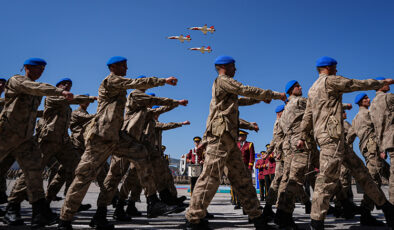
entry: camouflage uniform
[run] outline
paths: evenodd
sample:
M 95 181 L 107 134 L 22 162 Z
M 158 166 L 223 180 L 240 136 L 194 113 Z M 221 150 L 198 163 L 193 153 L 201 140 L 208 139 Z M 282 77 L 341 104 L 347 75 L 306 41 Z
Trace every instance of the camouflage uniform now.
M 71 140 L 80 160 L 80 158 L 83 154 L 85 150 L 85 142 L 84 135 L 86 128 L 89 123 L 95 116 L 95 114 L 90 114 L 80 106 L 71 113 L 70 127 L 71 133 Z M 106 161 L 103 168 L 99 172 L 96 178 L 96 180 L 100 188 L 103 188 L 103 183 L 109 169 L 109 165 Z M 67 191 L 69 186 L 71 182 L 66 181 L 66 187 L 65 192 Z
M 212 97 L 210 105 L 210 113 L 207 120 L 206 131 L 204 135 L 204 140 L 207 145 L 203 170 L 196 183 L 191 199 L 189 208 L 186 213 L 186 217 L 189 222 L 195 224 L 199 223 L 201 219 L 206 216 L 206 209 L 214 196 L 220 183 L 224 167 L 228 167 L 228 177 L 232 186 L 237 190 L 242 206 L 251 219 L 259 217 L 262 213 L 259 207 L 259 201 L 249 173 L 242 161 L 241 152 L 236 144 L 239 128 L 243 128 L 239 125 L 239 115 L 238 106 L 248 101 L 249 98 L 238 98 L 238 95 L 253 98 L 258 100 L 273 99 L 279 99 L 281 95 L 270 90 L 263 90 L 255 87 L 245 86 L 238 82 L 232 78 L 225 75 L 219 75 L 215 80 L 212 89 Z
M 101 84 L 98 92 L 99 96 L 97 113 L 90 123 L 87 132 L 85 140 L 86 148 L 83 154 L 75 172 L 75 177 L 69 189 L 61 211 L 60 219 L 64 221 L 71 221 L 74 215 L 78 209 L 88 189 L 91 182 L 98 175 L 98 170 L 102 168 L 111 153 L 134 159 L 140 158 L 146 160 L 147 150 L 138 144 L 131 138 L 124 134 L 120 133 L 124 118 L 123 119 L 126 100 L 127 89 L 136 88 L 141 88 L 145 89 L 165 84 L 165 79 L 151 78 L 131 79 L 119 76 L 112 73 L 104 79 Z M 140 153 L 133 156 L 129 153 Z
M 129 94 L 126 106 L 125 119 L 123 125 L 122 132 L 125 137 L 130 139 L 135 145 L 138 145 L 146 151 L 143 156 L 135 159 L 131 159 L 137 170 L 140 182 L 144 189 L 147 197 L 157 193 L 155 191 L 162 191 L 157 188 L 163 184 L 156 184 L 157 180 L 154 175 L 154 170 L 151 162 L 154 161 L 154 150 L 153 145 L 149 143 L 145 132 L 150 121 L 153 120 L 154 113 L 148 108 L 154 105 L 168 105 L 172 108 L 177 106 L 178 102 L 174 100 L 166 98 L 155 97 L 148 95 L 141 90 L 135 90 Z M 130 159 L 121 159 L 118 157 L 113 157 L 108 174 L 107 175 L 104 182 L 105 189 L 100 191 L 99 197 L 97 205 L 102 207 L 106 202 L 107 204 L 111 201 L 115 191 L 121 180 L 126 173 L 130 163 Z M 127 153 L 133 156 L 142 156 L 138 149 L 126 149 Z M 166 111 L 169 107 L 163 106 L 162 111 Z
M 11 155 L 15 158 L 22 170 L 26 179 L 26 183 L 28 198 L 31 203 L 35 202 L 44 197 L 44 193 L 42 181 L 41 168 L 41 154 L 38 148 L 37 142 L 33 138 L 34 127 L 37 115 L 37 109 L 43 96 L 58 96 L 62 95 L 63 89 L 57 88 L 51 85 L 30 80 L 27 76 L 15 75 L 7 81 L 5 93 L 6 103 L 0 115 L 0 140 L 2 140 L 0 144 L 0 162 Z
M 137 171 L 137 170 L 133 163 L 131 162 L 129 166 L 129 168 L 124 177 L 124 181 L 119 191 L 119 199 L 122 200 L 126 200 L 130 193 L 130 198 L 129 196 L 130 201 L 134 202 L 139 201 L 142 190 L 142 188 Z
M 269 153 L 274 152 L 276 161 L 275 176 L 272 182 L 271 183 L 266 199 L 266 203 L 271 206 L 275 204 L 277 200 L 278 192 L 283 173 L 283 169 L 284 163 L 283 158 L 284 152 L 283 154 L 282 146 L 284 138 L 284 134 L 282 129 L 280 126 L 280 118 L 277 118 L 274 125 L 273 134 L 273 138 L 268 149 L 267 148 L 267 153 Z
M 306 178 L 305 174 L 312 170 L 316 167 L 316 162 L 313 166 L 311 159 L 316 159 L 317 157 L 312 154 L 318 154 L 318 151 L 314 151 L 311 149 L 314 145 L 311 137 L 308 138 L 307 144 L 308 148 L 303 151 L 297 150 L 296 146 L 298 141 L 300 138 L 300 126 L 306 107 L 306 103 L 307 99 L 299 96 L 290 95 L 289 101 L 284 110 L 280 120 L 282 129 L 283 129 L 285 137 L 289 144 L 290 149 L 286 155 L 282 179 L 279 188 L 277 204 L 277 208 L 287 213 L 293 213 L 295 206 L 296 198 L 297 194 L 301 194 L 303 203 L 309 202 L 309 197 L 303 188 Z M 310 180 L 310 184 L 314 187 L 314 180 Z M 315 177 L 307 177 L 311 179 Z
M 380 152 L 386 152 L 390 157 L 390 167 L 389 190 L 389 198 L 391 203 L 394 204 L 394 94 L 390 93 L 385 93 L 378 90 L 374 99 L 372 100 L 370 108 L 370 114 L 372 122 L 373 122 L 377 139 L 376 139 L 378 146 Z
M 343 122 L 342 93 L 374 89 L 378 89 L 384 85 L 383 81 L 371 80 L 362 80 L 348 79 L 340 76 L 321 74 L 309 90 L 307 106 L 301 125 L 302 134 L 301 139 L 305 140 L 313 126 L 314 137 L 320 147 L 320 171 L 317 177 L 312 203 L 312 208 L 311 219 L 320 221 L 324 220 L 329 206 L 329 202 L 336 188 L 342 163 L 351 170 L 352 175 L 363 188 L 367 195 L 374 201 L 376 205 L 383 205 L 386 201 L 385 195 L 382 191 L 375 183 L 360 158 L 351 150 L 345 144 Z
M 360 151 L 365 159 L 366 165 L 370 173 L 376 184 L 380 187 L 382 183 L 382 179 L 381 178 L 383 170 L 384 161 L 379 155 L 378 147 L 376 143 L 376 138 L 375 131 L 368 109 L 364 107 L 360 106 L 359 111 L 352 121 L 352 127 L 349 132 L 348 139 L 350 140 L 347 142 L 353 142 L 356 135 L 360 138 L 359 147 Z M 364 194 L 364 198 L 361 204 L 367 208 L 372 211 L 374 208 L 374 204 L 372 200 L 368 196 Z M 389 180 L 389 174 L 387 178 Z
M 40 131 L 38 137 L 39 146 L 42 153 L 42 159 L 41 164 L 42 170 L 50 163 L 51 158 L 55 157 L 63 167 L 57 173 L 48 187 L 46 195 L 46 199 L 50 201 L 54 199 L 63 185 L 64 181 L 71 181 L 74 174 L 74 170 L 78 164 L 79 158 L 76 152 L 75 152 L 68 133 L 68 129 L 72 110 L 71 109 L 70 104 L 79 104 L 87 102 L 93 102 L 95 98 L 81 95 L 76 95 L 73 100 L 69 101 L 62 96 L 50 96 L 45 99 L 43 119 L 43 126 Z M 13 202 L 22 202 L 25 198 L 24 194 L 26 189 L 25 177 L 22 175 L 15 183 L 15 185 L 8 199 Z

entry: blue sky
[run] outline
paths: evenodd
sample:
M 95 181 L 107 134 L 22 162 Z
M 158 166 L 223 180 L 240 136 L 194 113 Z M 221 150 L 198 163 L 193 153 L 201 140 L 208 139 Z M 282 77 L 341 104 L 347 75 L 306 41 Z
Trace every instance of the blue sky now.
M 231 55 L 236 59 L 238 71 L 235 78 L 245 84 L 284 92 L 284 86 L 289 80 L 296 79 L 301 83 L 305 95 L 317 76 L 314 64 L 317 58 L 327 55 L 337 58 L 339 74 L 348 77 L 362 79 L 380 76 L 391 77 L 394 70 L 394 13 L 394 2 L 386 0 L 376 1 L 354 1 L 286 0 L 274 1 L 252 0 L 244 1 L 224 0 L 210 1 L 206 0 L 192 1 L 131 1 L 127 0 L 109 1 L 90 0 L 82 1 L 9 1 L 3 2 L 0 11 L 0 76 L 9 77 L 19 72 L 24 60 L 30 57 L 43 57 L 48 63 L 45 73 L 39 81 L 55 84 L 60 78 L 69 77 L 74 81 L 72 92 L 96 95 L 100 82 L 108 73 L 105 63 L 110 56 L 121 55 L 129 59 L 129 78 L 141 75 L 162 77 L 175 76 L 179 78 L 179 86 L 166 86 L 149 90 L 160 96 L 178 99 L 189 99 L 189 106 L 178 108 L 160 117 L 163 122 L 191 120 L 192 125 L 164 132 L 163 142 L 167 147 L 167 151 L 173 158 L 185 153 L 193 146 L 192 137 L 203 134 L 211 97 L 211 87 L 216 75 L 212 62 L 219 55 Z M 271 138 L 275 116 L 274 109 L 281 101 L 274 101 L 269 105 L 262 103 L 240 109 L 242 119 L 258 122 L 261 132 L 249 134 L 249 140 L 255 142 L 256 150 L 262 150 Z M 199 31 L 190 31 L 185 28 L 192 26 L 201 26 L 205 24 L 214 25 L 217 31 L 213 34 L 204 35 Z M 214 51 L 208 55 L 186 49 L 209 44 Z M 191 34 L 192 41 L 183 43 L 176 40 L 167 40 L 166 36 Z M 356 93 L 344 95 L 344 102 L 353 102 Z M 348 114 L 351 122 L 358 109 L 356 105 Z M 95 113 L 97 102 L 88 108 L 91 113 Z M 375 92 L 367 92 L 371 98 Z M 358 153 L 358 144 L 354 146 Z

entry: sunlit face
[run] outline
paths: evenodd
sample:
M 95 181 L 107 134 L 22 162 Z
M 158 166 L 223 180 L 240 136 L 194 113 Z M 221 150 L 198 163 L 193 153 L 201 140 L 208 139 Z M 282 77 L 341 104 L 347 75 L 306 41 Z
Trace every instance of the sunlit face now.
M 302 96 L 302 87 L 297 83 L 291 88 L 293 88 L 291 94 L 297 96 Z
M 370 100 L 368 96 L 365 96 L 360 102 L 361 106 L 363 106 L 368 108 L 370 105 Z

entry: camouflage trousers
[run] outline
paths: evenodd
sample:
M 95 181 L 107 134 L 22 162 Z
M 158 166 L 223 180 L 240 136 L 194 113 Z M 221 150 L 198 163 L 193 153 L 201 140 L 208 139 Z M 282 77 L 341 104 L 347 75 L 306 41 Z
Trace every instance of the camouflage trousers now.
M 272 182 L 268 191 L 268 194 L 266 198 L 266 204 L 271 206 L 277 203 L 278 192 L 281 180 L 282 180 L 283 173 L 284 161 L 282 160 L 276 160 L 275 176 Z
M 131 163 L 129 168 L 124 177 L 124 180 L 121 187 L 120 186 L 119 195 L 119 199 L 121 200 L 125 200 L 129 197 L 130 200 L 135 202 L 139 200 L 142 190 L 143 190 L 140 182 L 139 179 L 137 170 L 133 163 Z M 129 196 L 130 193 L 130 198 Z
M 383 177 L 389 180 L 389 175 L 385 175 L 385 173 L 383 173 L 383 168 L 385 163 L 388 163 L 381 159 L 375 147 L 375 151 L 371 151 L 368 147 L 363 151 L 363 155 L 365 159 L 367 169 L 372 177 L 372 178 L 379 187 L 382 185 L 382 177 Z M 373 200 L 369 198 L 365 193 L 361 202 L 361 205 L 372 211 L 374 208 L 374 204 Z
M 52 158 L 56 158 L 63 166 L 63 170 L 59 170 L 47 188 L 46 199 L 50 201 L 54 199 L 60 190 L 63 185 L 64 181 L 71 181 L 73 177 L 76 166 L 79 160 L 79 157 L 75 151 L 71 142 L 66 140 L 64 143 L 44 141 L 39 144 L 40 149 L 42 153 L 41 167 L 41 171 L 44 171 L 44 168 L 48 165 Z M 20 203 L 25 200 L 27 195 L 26 178 L 24 174 L 17 179 L 11 192 L 9 197 L 9 201 L 13 203 Z
M 119 199 L 126 199 L 130 193 L 130 199 L 133 201 L 139 200 L 142 189 L 141 184 L 139 180 L 138 173 L 133 163 L 131 163 L 129 168 L 125 176 L 124 175 L 124 180 L 119 192 Z M 155 183 L 158 191 L 163 191 L 161 190 L 168 189 L 173 196 L 177 196 L 177 192 L 173 178 L 171 172 L 165 159 L 161 156 L 158 158 L 162 161 L 161 165 L 155 165 L 153 168 Z M 159 187 L 162 182 L 158 183 L 158 180 L 156 178 L 160 180 L 164 182 L 164 187 L 162 184 L 159 190 Z M 162 169 L 156 170 L 155 167 L 162 167 Z
M 337 205 L 340 205 L 340 202 L 338 202 L 346 199 L 350 199 L 349 195 L 351 192 L 351 173 L 349 169 L 342 164 L 341 167 L 339 176 L 339 180 L 337 183 L 337 189 L 335 193 L 334 191 L 335 197 L 335 199 L 334 200 Z
M 321 146 L 320 155 L 320 171 L 317 177 L 312 202 L 312 206 L 311 219 L 316 220 L 324 220 L 328 210 L 331 197 L 334 195 L 338 183 L 341 167 L 341 163 L 350 170 L 352 175 L 365 192 L 374 202 L 378 206 L 382 205 L 387 201 L 383 192 L 373 180 L 361 159 L 355 154 L 353 150 L 339 142 L 333 142 Z
M 207 148 L 202 172 L 197 181 L 192 195 L 189 207 L 185 215 L 189 222 L 194 223 L 199 223 L 200 220 L 206 216 L 206 211 L 208 206 L 212 200 L 219 186 L 223 174 L 224 168 L 228 168 L 228 178 L 231 184 L 238 193 L 244 211 L 253 219 L 263 214 L 259 208 L 260 204 L 250 176 L 242 160 L 242 154 L 240 150 L 237 146 L 235 140 L 227 131 L 219 137 L 207 134 Z
M 7 184 L 6 182 L 8 171 L 14 163 L 15 162 L 15 158 L 11 155 L 8 155 L 7 157 L 3 159 L 0 163 L 0 192 L 2 192 L 6 193 L 7 189 Z
M 305 203 L 310 202 L 310 198 L 304 189 L 305 180 L 309 178 L 309 183 L 313 188 L 315 184 L 314 177 L 307 177 L 307 173 L 313 171 L 317 164 L 312 162 L 312 159 L 316 159 L 315 152 L 307 150 L 303 151 L 298 151 L 292 150 L 292 152 L 286 154 L 283 175 L 280 184 L 278 192 L 277 204 L 277 208 L 287 213 L 293 213 L 297 196 L 301 194 L 301 202 Z
M 14 158 L 18 163 L 23 172 L 24 176 L 27 180 L 26 179 L 27 196 L 30 203 L 37 201 L 45 197 L 43 186 L 43 180 L 41 172 L 41 154 L 37 143 L 33 137 L 29 137 L 28 139 L 22 139 L 17 135 L 13 133 L 4 130 L 0 135 L 0 164 L 5 166 L 3 176 L 13 163 Z M 11 165 L 8 163 L 12 161 Z
M 144 145 L 140 144 L 137 140 L 122 132 L 118 142 L 107 140 L 99 136 L 92 135 L 86 142 L 86 148 L 83 154 L 75 172 L 75 177 L 67 193 L 66 198 L 61 210 L 60 219 L 63 220 L 71 221 L 86 194 L 91 182 L 95 179 L 111 153 L 113 154 L 109 171 L 104 181 L 104 189 L 100 191 L 99 197 L 97 203 L 98 208 L 110 204 L 119 183 L 127 169 L 131 160 L 135 165 L 139 173 L 141 183 L 144 188 L 147 195 L 155 194 L 156 190 L 152 174 L 152 170 L 148 160 L 148 152 Z
M 150 162 L 152 163 L 153 167 L 154 177 L 156 185 L 157 191 L 162 191 L 166 189 L 173 193 L 177 191 L 176 190 L 173 178 L 167 162 L 163 156 L 162 158 L 162 155 L 160 151 L 154 150 L 150 153 Z M 174 195 L 177 196 L 177 194 Z
M 390 203 L 394 204 L 394 149 L 389 149 L 385 151 L 390 158 L 390 167 L 389 186 L 389 197 Z

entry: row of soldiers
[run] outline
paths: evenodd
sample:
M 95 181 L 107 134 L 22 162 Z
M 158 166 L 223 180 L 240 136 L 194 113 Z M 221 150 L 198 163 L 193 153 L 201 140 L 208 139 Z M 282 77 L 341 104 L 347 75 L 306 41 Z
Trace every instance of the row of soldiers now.
M 107 207 L 117 192 L 118 196 L 114 218 L 118 220 L 132 220 L 124 209 L 125 201 L 132 190 L 136 190 L 137 184 L 144 189 L 147 197 L 147 214 L 149 218 L 185 210 L 184 197 L 178 197 L 169 167 L 162 150 L 162 131 L 190 124 L 188 121 L 177 123 L 162 123 L 158 121 L 159 115 L 175 108 L 180 105 L 186 106 L 188 101 L 157 97 L 153 94 L 144 93 L 147 89 L 167 84 L 177 85 L 176 77 L 162 78 L 140 76 L 135 79 L 125 78 L 127 71 L 127 58 L 117 56 L 111 58 L 107 63 L 110 73 L 100 85 L 98 97 L 86 95 L 74 95 L 70 92 L 73 82 L 68 78 L 62 79 L 54 86 L 48 84 L 36 82 L 45 70 L 46 61 L 39 58 L 32 58 L 25 61 L 24 65 L 25 75 L 15 75 L 5 82 L 5 98 L 1 101 L 4 106 L 0 115 L 0 135 L 1 169 L 7 171 L 16 160 L 23 173 L 16 181 L 8 199 L 8 203 L 3 220 L 9 225 L 19 225 L 23 224 L 20 214 L 20 203 L 27 198 L 33 207 L 31 224 L 35 228 L 53 224 L 59 221 L 58 229 L 72 229 L 71 221 L 76 212 L 87 209 L 81 203 L 91 183 L 95 178 L 100 184 L 100 193 L 97 202 L 97 210 L 90 224 L 98 229 L 113 229 L 114 225 L 107 222 Z M 52 163 L 54 157 L 60 165 L 45 194 L 41 175 L 44 168 Z M 60 218 L 49 208 L 51 203 L 65 182 L 67 192 Z M 88 104 L 98 99 L 98 112 L 92 116 L 86 112 Z M 46 96 L 43 114 L 37 110 L 43 96 Z M 70 104 L 80 104 L 79 108 L 72 112 Z M 126 89 L 136 89 L 126 98 Z M 110 167 L 106 167 L 107 158 L 112 155 Z M 118 185 L 125 175 L 123 186 L 118 190 Z M 37 117 L 41 117 L 36 126 L 35 135 L 34 130 Z M 69 126 L 72 132 L 71 139 L 68 134 Z M 132 213 L 137 210 L 130 209 Z
M 342 165 L 348 169 L 375 205 L 382 210 L 389 226 L 394 226 L 394 207 L 387 199 L 362 162 L 348 146 L 345 137 L 343 115 L 342 93 L 385 88 L 394 83 L 393 79 L 375 80 L 354 80 L 335 75 L 337 61 L 328 57 L 320 58 L 317 62 L 319 77 L 309 91 L 307 99 L 302 97 L 302 90 L 297 81 L 285 90 L 290 96 L 282 115 L 285 119 L 277 119 L 275 130 L 281 129 L 283 141 L 275 137 L 271 144 L 277 154 L 283 151 L 283 168 L 282 177 L 275 193 L 275 180 L 271 186 L 263 212 L 260 207 L 250 173 L 243 163 L 237 142 L 239 128 L 258 130 L 257 124 L 240 119 L 238 107 L 256 104 L 262 101 L 268 103 L 273 99 L 286 100 L 286 94 L 244 85 L 233 79 L 236 71 L 235 60 L 228 56 L 220 56 L 214 61 L 218 76 L 213 83 L 210 109 L 205 132 L 197 152 L 205 151 L 204 168 L 196 183 L 186 215 L 186 229 L 208 229 L 207 208 L 216 192 L 221 180 L 221 175 L 225 172 L 238 195 L 243 209 L 257 229 L 265 229 L 270 216 L 269 205 L 277 204 L 276 222 L 279 226 L 297 228 L 291 217 L 294 207 L 295 198 L 301 193 L 305 178 L 300 176 L 311 168 L 318 168 L 319 172 L 316 179 L 311 178 L 311 186 L 315 188 L 312 202 L 311 229 L 324 229 L 324 219 L 329 207 L 329 201 L 334 194 L 347 205 L 340 193 L 335 193 L 340 186 L 339 177 Z M 155 116 L 161 113 L 151 106 L 162 105 L 161 109 L 166 111 L 179 105 L 187 105 L 188 101 L 153 97 L 145 93 L 147 89 L 165 84 L 176 85 L 178 80 L 174 77 L 165 78 L 143 77 L 135 79 L 125 78 L 127 71 L 127 58 L 115 56 L 106 63 L 111 73 L 102 81 L 98 91 L 98 105 L 97 112 L 87 125 L 83 133 L 84 149 L 77 166 L 73 168 L 72 182 L 69 186 L 59 219 L 58 229 L 72 229 L 71 221 L 78 210 L 91 182 L 96 178 L 104 166 L 108 157 L 112 155 L 109 171 L 104 180 L 97 203 L 97 210 L 90 225 L 99 229 L 114 229 L 113 225 L 107 221 L 107 208 L 117 191 L 118 185 L 128 168 L 135 167 L 141 185 L 147 198 L 148 218 L 184 210 L 183 199 L 172 192 L 168 168 L 156 144 L 158 140 Z M 64 105 L 62 117 L 67 117 L 70 112 L 69 103 L 79 100 L 77 104 L 90 102 L 96 98 L 85 96 L 74 96 L 64 82 L 56 87 L 36 81 L 44 71 L 46 64 L 45 60 L 34 58 L 24 62 L 25 75 L 12 76 L 6 83 L 4 108 L 0 116 L 0 151 L 2 164 L 9 158 L 16 159 L 24 173 L 16 183 L 10 196 L 6 212 L 15 220 L 20 209 L 19 203 L 27 197 L 33 206 L 32 221 L 33 226 L 44 226 L 57 222 L 57 216 L 49 208 L 50 195 L 44 193 L 41 174 L 42 170 L 41 145 L 53 145 L 50 137 L 38 144 L 40 137 L 34 138 L 33 133 L 37 112 L 42 96 L 47 96 L 45 105 L 51 96 L 58 99 L 60 105 Z M 385 108 L 379 108 L 379 113 L 384 115 L 383 140 L 376 144 L 389 154 L 393 154 L 392 148 L 385 145 L 391 123 L 386 122 L 392 115 L 392 102 L 384 95 Z M 59 129 L 53 126 L 55 119 L 43 128 L 42 133 L 51 133 L 55 137 L 59 137 L 57 145 L 61 145 L 62 151 L 66 142 L 64 127 L 68 127 L 67 119 L 60 121 L 63 132 L 55 133 Z M 121 207 L 116 215 L 119 219 L 130 220 Z M 43 118 L 50 117 L 54 114 L 44 110 Z M 127 89 L 136 89 L 126 99 Z M 394 183 L 390 183 L 390 191 L 394 191 Z M 371 220 L 371 215 L 367 211 L 366 218 Z M 305 196 L 304 202 L 308 202 L 309 198 Z

